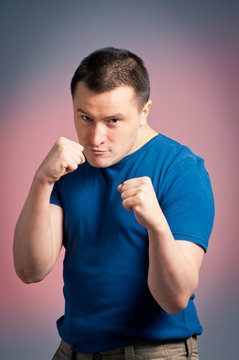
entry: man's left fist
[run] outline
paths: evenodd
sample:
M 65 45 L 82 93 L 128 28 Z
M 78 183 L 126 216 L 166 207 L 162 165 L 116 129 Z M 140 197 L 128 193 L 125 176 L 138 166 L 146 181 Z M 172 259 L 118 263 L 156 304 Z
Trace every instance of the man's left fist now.
M 125 181 L 117 187 L 118 191 L 121 193 L 122 203 L 125 209 L 129 210 L 133 210 L 136 218 L 139 223 L 144 227 L 148 229 L 156 229 L 160 226 L 161 222 L 165 219 L 157 198 L 150 178 L 146 176 L 144 177 L 135 178 Z

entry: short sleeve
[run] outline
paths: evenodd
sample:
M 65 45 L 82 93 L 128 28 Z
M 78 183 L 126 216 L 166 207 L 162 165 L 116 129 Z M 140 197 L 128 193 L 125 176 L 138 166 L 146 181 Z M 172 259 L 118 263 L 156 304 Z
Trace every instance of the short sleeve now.
M 214 199 L 211 184 L 208 173 L 205 168 L 203 159 L 195 156 L 186 158 L 178 163 L 167 171 L 163 183 L 163 193 L 160 204 L 171 230 L 173 235 L 176 240 L 188 240 L 200 245 L 207 251 L 209 238 L 212 230 L 214 219 Z
M 62 207 L 62 201 L 61 201 L 59 188 L 60 184 L 58 180 L 57 182 L 54 183 L 54 185 L 50 198 L 50 203 L 57 205 L 61 207 Z

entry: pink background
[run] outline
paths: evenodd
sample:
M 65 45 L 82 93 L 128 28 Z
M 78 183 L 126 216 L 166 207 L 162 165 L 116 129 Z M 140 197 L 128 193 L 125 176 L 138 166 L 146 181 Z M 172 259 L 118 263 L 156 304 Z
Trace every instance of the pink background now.
M 238 228 L 238 117 L 238 74 L 239 52 L 238 41 L 239 29 L 237 25 L 238 7 L 233 1 L 179 1 L 89 1 L 43 1 L 39 2 L 11 1 L 1 6 L 1 37 L 2 42 L 0 142 L 1 150 L 1 234 L 0 251 L 1 255 L 0 272 L 1 289 L 0 326 L 1 359 L 10 360 L 16 357 L 20 360 L 32 359 L 37 360 L 50 359 L 59 343 L 55 322 L 64 310 L 62 291 L 62 265 L 63 253 L 51 274 L 41 283 L 25 285 L 16 277 L 13 266 L 12 249 L 14 228 L 29 189 L 35 171 L 57 138 L 62 135 L 75 141 L 69 83 L 74 71 L 83 57 L 95 49 L 110 45 L 129 49 L 143 58 L 150 73 L 153 105 L 148 121 L 154 129 L 188 146 L 197 154 L 205 159 L 205 164 L 210 176 L 215 197 L 216 217 L 208 251 L 201 272 L 200 283 L 196 295 L 196 302 L 200 319 L 205 330 L 199 341 L 201 358 L 205 360 L 236 358 L 239 313 Z

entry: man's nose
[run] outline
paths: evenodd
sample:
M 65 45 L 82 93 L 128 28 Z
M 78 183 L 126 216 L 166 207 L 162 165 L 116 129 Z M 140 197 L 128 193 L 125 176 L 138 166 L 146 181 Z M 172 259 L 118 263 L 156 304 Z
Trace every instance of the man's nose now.
M 90 139 L 92 146 L 98 146 L 104 143 L 106 139 L 105 129 L 104 124 L 94 124 L 96 125 L 92 128 L 91 135 L 91 139 Z

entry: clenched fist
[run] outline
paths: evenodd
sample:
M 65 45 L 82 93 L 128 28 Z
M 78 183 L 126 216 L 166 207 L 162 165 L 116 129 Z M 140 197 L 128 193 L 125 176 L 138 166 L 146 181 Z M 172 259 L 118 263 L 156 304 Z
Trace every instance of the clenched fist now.
M 52 184 L 57 181 L 60 177 L 77 169 L 78 165 L 84 163 L 85 159 L 83 152 L 83 148 L 80 144 L 63 137 L 60 137 L 56 142 L 40 166 L 38 170 L 36 175 L 39 180 L 43 182 Z
M 157 198 L 150 178 L 145 176 L 145 177 L 134 178 L 126 181 L 119 185 L 117 189 L 121 193 L 122 203 L 125 209 L 129 210 L 133 210 L 136 218 L 139 223 L 144 227 L 148 229 L 156 229 L 165 219 Z

